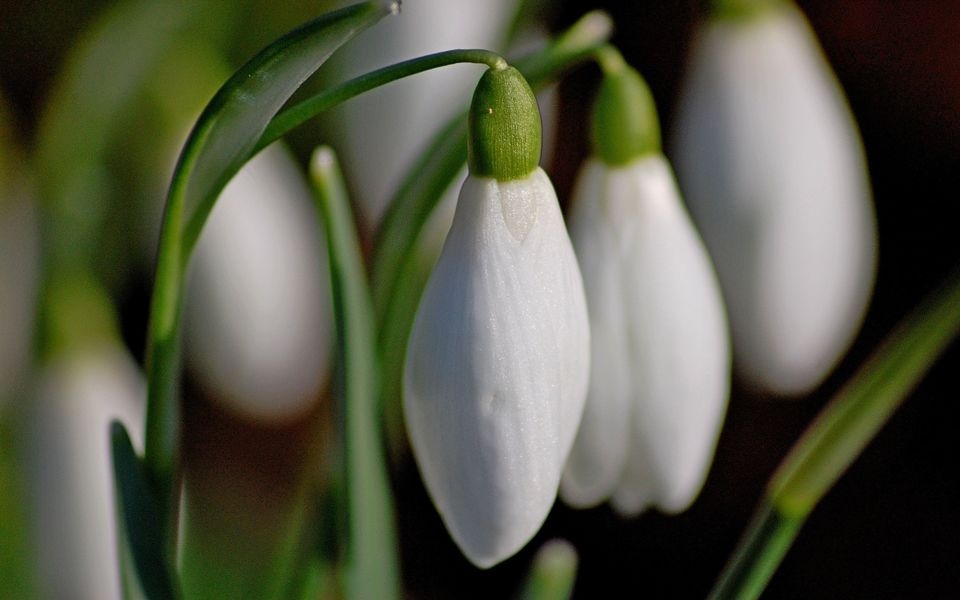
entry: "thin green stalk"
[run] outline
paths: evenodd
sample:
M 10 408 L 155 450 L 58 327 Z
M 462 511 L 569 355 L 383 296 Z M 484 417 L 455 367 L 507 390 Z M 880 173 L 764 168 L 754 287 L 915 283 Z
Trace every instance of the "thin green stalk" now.
M 360 247 L 348 196 L 335 156 L 330 148 L 322 147 L 315 150 L 310 169 L 317 205 L 325 227 L 328 245 L 335 320 L 337 324 L 338 376 L 344 398 L 342 419 L 345 468 L 346 550 L 345 597 L 349 599 L 377 598 L 386 600 L 401 596 L 396 551 L 396 531 L 377 407 L 379 379 L 375 341 L 375 320 Z
M 411 59 L 375 70 L 323 91 L 284 110 L 273 119 L 258 142 L 252 154 L 254 154 L 312 118 L 333 107 L 365 92 L 401 79 L 430 70 L 455 64 L 470 63 L 486 65 L 491 68 L 503 68 L 507 62 L 498 54 L 484 49 L 454 49 Z
M 854 461 L 960 332 L 960 273 L 955 273 L 945 286 L 929 297 L 899 324 L 854 376 L 836 395 L 805 432 L 778 469 L 768 486 L 763 502 L 734 555 L 711 594 L 716 599 L 758 597 L 782 560 L 805 520 L 820 500 Z

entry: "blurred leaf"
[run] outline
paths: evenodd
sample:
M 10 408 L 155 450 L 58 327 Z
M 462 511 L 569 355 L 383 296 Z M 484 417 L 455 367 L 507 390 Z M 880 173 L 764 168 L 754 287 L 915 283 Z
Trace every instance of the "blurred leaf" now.
M 56 234 L 47 241 L 53 245 L 52 261 L 56 264 L 67 262 L 88 266 L 100 241 L 100 231 L 111 207 L 109 199 L 112 191 L 105 165 L 109 146 L 118 134 L 119 116 L 128 111 L 166 51 L 174 45 L 174 40 L 197 13 L 196 6 L 186 2 L 163 2 L 142 1 L 117 3 L 104 12 L 84 34 L 71 52 L 55 84 L 42 118 L 38 138 L 37 165 L 42 197 Z M 109 85 L 105 85 L 105 74 L 109 74 Z
M 185 203 L 188 211 L 184 239 L 185 255 L 189 255 L 201 228 L 220 191 L 245 162 L 268 123 L 305 80 L 311 75 L 344 43 L 394 10 L 393 2 L 372 1 L 354 5 L 322 16 L 287 34 L 259 53 L 231 77 L 217 93 L 200 116 L 187 142 L 175 173 L 172 193 L 184 185 Z
M 376 598 L 384 600 L 401 597 L 396 550 L 396 530 L 378 415 L 379 372 L 376 362 L 375 321 L 353 215 L 339 168 L 332 150 L 322 147 L 316 150 L 311 161 L 311 173 L 318 205 L 326 230 L 328 244 L 338 348 L 338 374 L 345 398 L 343 415 L 344 455 L 346 462 L 346 508 L 347 512 L 345 597 L 352 599 Z
M 757 598 L 764 589 L 798 534 L 805 520 L 823 497 L 855 460 L 960 332 L 960 271 L 953 274 L 946 285 L 932 294 L 897 326 L 821 412 L 793 447 L 768 484 L 765 496 L 733 555 L 711 593 L 711 598 Z
M 340 45 L 396 9 L 395 3 L 379 0 L 359 4 L 326 14 L 285 35 L 255 56 L 224 84 L 203 111 L 185 144 L 172 179 L 163 220 L 151 309 L 148 348 L 148 409 L 145 459 L 151 477 L 166 502 L 173 497 L 173 476 L 176 459 L 179 415 L 175 399 L 179 368 L 179 323 L 184 270 L 204 223 L 220 192 L 246 161 L 270 120 L 297 89 Z
M 142 464 L 136 454 L 127 431 L 119 421 L 113 421 L 110 428 L 111 444 L 116 491 L 118 543 L 121 550 L 121 569 L 124 594 L 128 600 L 143 598 L 151 600 L 165 600 L 179 598 L 164 557 L 163 521 L 155 498 L 146 477 Z

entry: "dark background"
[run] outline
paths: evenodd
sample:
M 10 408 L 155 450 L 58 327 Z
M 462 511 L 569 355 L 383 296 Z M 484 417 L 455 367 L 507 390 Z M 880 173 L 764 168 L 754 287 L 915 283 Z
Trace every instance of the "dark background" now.
M 840 368 L 814 393 L 799 399 L 767 399 L 736 385 L 710 477 L 696 505 L 678 518 L 652 513 L 630 521 L 619 520 L 607 507 L 573 512 L 559 503 L 534 542 L 513 559 L 485 573 L 472 568 L 453 546 L 421 487 L 414 465 L 407 459 L 395 477 L 402 538 L 404 578 L 411 598 L 503 597 L 516 587 L 539 543 L 556 536 L 568 538 L 581 553 L 576 597 L 697 598 L 706 595 L 744 528 L 770 474 L 810 420 L 897 321 L 960 264 L 956 203 L 960 180 L 960 4 L 953 0 L 803 0 L 798 3 L 807 15 L 845 91 L 863 137 L 875 195 L 880 248 L 876 291 L 862 331 Z M 768 598 L 901 598 L 954 597 L 960 594 L 960 495 L 958 411 L 960 348 L 954 347 L 943 357 L 865 453 L 814 512 L 765 593 Z M 53 76 L 71 42 L 105 3 L 90 0 L 73 2 L 3 2 L 0 19 L 0 86 L 11 105 L 21 139 L 30 140 Z M 689 41 L 699 16 L 697 3 L 653 1 L 561 2 L 549 17 L 556 29 L 567 25 L 591 7 L 607 8 L 618 24 L 614 42 L 648 80 L 659 105 L 664 131 L 669 131 Z M 549 166 L 561 198 L 565 198 L 586 148 L 586 113 L 598 75 L 594 67 L 582 67 L 561 85 L 562 124 L 556 162 Z M 131 349 L 140 356 L 149 281 L 143 281 L 121 301 Z M 237 48 L 238 62 L 297 20 L 277 13 L 267 22 L 248 30 Z

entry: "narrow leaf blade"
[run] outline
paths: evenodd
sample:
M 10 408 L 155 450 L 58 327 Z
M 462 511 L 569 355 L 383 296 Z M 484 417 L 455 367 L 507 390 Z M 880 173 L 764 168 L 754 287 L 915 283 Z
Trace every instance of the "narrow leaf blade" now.
M 163 523 L 158 506 L 142 465 L 134 450 L 128 433 L 121 423 L 113 421 L 110 429 L 117 511 L 119 544 L 121 551 L 121 565 L 124 594 L 127 599 L 142 598 L 153 600 L 171 600 L 178 597 L 177 590 L 164 557 Z
M 317 202 L 326 230 L 334 304 L 340 374 L 345 395 L 344 424 L 344 454 L 346 461 L 347 559 L 345 596 L 350 599 L 378 598 L 385 599 L 400 597 L 395 518 L 392 506 L 377 405 L 379 389 L 379 374 L 375 349 L 375 319 L 354 220 L 340 170 L 330 148 L 318 148 L 311 162 L 311 173 Z

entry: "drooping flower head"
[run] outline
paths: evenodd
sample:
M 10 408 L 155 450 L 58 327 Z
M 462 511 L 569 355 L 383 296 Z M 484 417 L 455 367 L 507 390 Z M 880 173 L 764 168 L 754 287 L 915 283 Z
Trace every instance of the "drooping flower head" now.
M 404 410 L 411 444 L 426 486 L 451 536 L 474 564 L 487 568 L 514 554 L 536 533 L 554 502 L 562 469 L 574 438 L 584 402 L 589 366 L 589 332 L 581 277 L 550 180 L 538 166 L 540 150 L 540 120 L 532 90 L 516 69 L 506 67 L 489 69 L 479 83 L 470 108 L 469 175 L 462 188 L 453 224 L 418 310 L 407 351 L 404 382 Z
M 716 263 L 729 312 L 736 364 L 740 373 L 749 383 L 777 393 L 800 394 L 817 385 L 837 362 L 859 328 L 872 287 L 876 256 L 875 222 L 864 157 L 857 130 L 839 86 L 802 14 L 787 0 L 720 0 L 694 43 L 678 113 L 674 143 L 679 178 L 693 216 Z
M 571 235 L 584 276 L 592 334 L 592 372 L 584 417 L 562 481 L 561 495 L 568 504 L 578 507 L 593 506 L 609 498 L 617 511 L 632 516 L 653 505 L 667 512 L 680 512 L 694 500 L 703 483 L 712 457 L 729 393 L 729 348 L 726 320 L 717 280 L 707 253 L 683 206 L 669 164 L 660 152 L 659 126 L 652 97 L 643 79 L 614 52 L 604 56 L 604 79 L 595 107 L 593 124 L 594 154 L 580 173 L 572 201 Z

